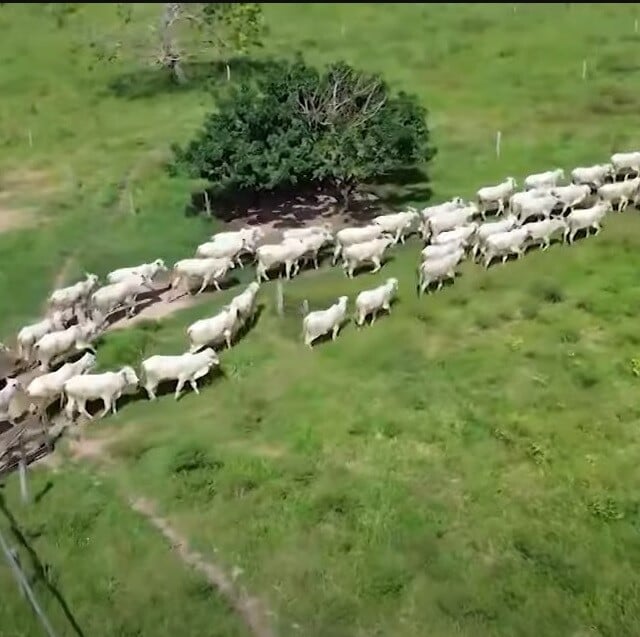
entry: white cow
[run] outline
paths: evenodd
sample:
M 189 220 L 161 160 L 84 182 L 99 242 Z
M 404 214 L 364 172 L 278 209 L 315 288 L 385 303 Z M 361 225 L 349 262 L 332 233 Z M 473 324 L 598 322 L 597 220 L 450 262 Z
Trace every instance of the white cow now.
M 386 234 L 383 229 L 379 225 L 373 224 L 368 226 L 344 228 L 340 230 L 336 233 L 336 242 L 332 261 L 332 265 L 335 265 L 344 248 L 351 245 L 365 242 L 385 236 Z
M 332 230 L 332 226 L 328 223 L 323 223 L 325 224 L 298 228 L 290 228 L 284 229 L 282 235 L 284 239 L 304 239 L 313 235 L 327 233 L 331 236 Z
M 518 217 L 519 222 L 523 223 L 532 217 L 537 218 L 541 217 L 546 218 L 550 217 L 555 208 L 561 203 L 559 199 L 552 194 L 548 194 L 530 198 L 521 202 Z
M 572 182 L 579 185 L 593 185 L 596 187 L 602 186 L 607 178 L 612 178 L 615 174 L 615 170 L 612 164 L 608 163 L 609 164 L 601 164 L 585 167 L 578 167 L 572 170 L 571 174 Z
M 390 313 L 391 307 L 391 302 L 397 292 L 398 286 L 398 279 L 393 277 L 387 279 L 385 283 L 373 289 L 363 291 L 359 293 L 355 300 L 356 324 L 359 327 L 363 325 L 367 316 L 371 315 L 371 326 L 374 323 L 378 312 L 382 310 Z
M 464 248 L 463 242 L 459 240 L 453 240 L 447 243 L 427 245 L 421 252 L 421 261 L 438 259 L 456 251 L 459 249 Z
M 96 352 L 89 342 L 98 334 L 98 326 L 92 321 L 85 322 L 87 323 L 74 325 L 64 330 L 53 332 L 46 334 L 38 340 L 34 346 L 34 350 L 40 364 L 40 369 L 44 371 L 48 370 L 50 365 L 56 357 L 64 355 L 73 350 L 89 349 Z
M 259 227 L 251 227 L 247 226 L 237 231 L 227 231 L 219 232 L 211 236 L 210 238 L 212 242 L 223 242 L 231 238 L 239 237 L 243 239 L 248 246 L 255 246 L 259 240 L 263 238 L 265 233 L 263 229 Z
M 209 347 L 197 353 L 186 353 L 179 355 L 168 356 L 162 355 L 155 355 L 143 361 L 141 365 L 143 384 L 150 400 L 156 400 L 156 390 L 161 381 L 173 380 L 177 381 L 175 393 L 175 399 L 177 400 L 184 386 L 188 382 L 194 392 L 199 394 L 196 381 L 208 374 L 214 365 L 219 365 L 219 359 L 215 351 Z
M 106 320 L 107 316 L 122 306 L 126 309 L 126 317 L 132 316 L 135 310 L 135 304 L 137 296 L 145 292 L 153 289 L 151 281 L 146 275 L 140 274 L 130 274 L 129 277 L 119 282 L 104 286 L 92 294 L 90 301 L 90 305 L 95 313 L 93 316 L 102 320 Z
M 617 174 L 624 172 L 633 171 L 640 175 L 640 151 L 628 152 L 616 153 L 612 155 L 611 162 Z
M 353 278 L 355 269 L 359 265 L 369 262 L 373 264 L 374 268 L 370 272 L 374 273 L 380 270 L 382 266 L 382 259 L 387 248 L 395 242 L 392 238 L 383 237 L 360 243 L 353 244 L 345 247 L 342 252 L 343 262 L 343 268 L 347 277 Z
M 466 225 L 480 212 L 478 208 L 474 203 L 469 205 L 433 215 L 426 223 L 427 228 L 432 237 L 434 237 L 443 232 L 453 230 L 462 226 Z
M 441 212 L 445 212 L 464 207 L 468 205 L 461 197 L 453 197 L 451 200 L 425 207 L 419 212 L 423 220 L 429 219 L 432 216 Z
M 430 218 L 444 212 L 449 212 L 457 209 L 466 207 L 468 204 L 460 197 L 455 197 L 448 201 L 423 208 L 420 212 L 420 217 L 421 217 L 419 230 L 423 240 L 426 240 L 430 232 L 428 222 Z
M 236 234 L 202 244 L 197 247 L 196 254 L 196 258 L 214 258 L 216 259 L 229 258 L 233 260 L 240 266 L 242 266 L 242 262 L 240 258 L 241 253 L 247 248 L 247 238 L 242 235 Z
M 50 307 L 54 310 L 70 310 L 75 314 L 78 308 L 86 302 L 91 294 L 97 288 L 99 281 L 98 275 L 93 274 L 86 274 L 84 280 L 67 287 L 55 290 L 50 296 L 48 300 Z
M 455 251 L 436 259 L 423 261 L 419 266 L 418 271 L 418 286 L 420 295 L 426 291 L 431 283 L 437 282 L 437 290 L 440 290 L 445 280 L 454 279 L 457 267 L 464 256 L 464 250 L 460 248 Z
M 314 269 L 318 269 L 318 256 L 320 251 L 324 245 L 333 240 L 333 237 L 330 232 L 323 230 L 301 238 L 300 240 L 307 246 L 303 258 L 304 262 L 309 260 L 313 261 Z M 293 275 L 295 276 L 299 270 L 299 262 L 294 263 L 294 271 Z
M 321 336 L 330 332 L 332 333 L 332 340 L 336 339 L 340 329 L 346 317 L 348 298 L 347 296 L 340 296 L 335 304 L 324 310 L 311 312 L 306 315 L 303 320 L 303 336 L 305 345 L 311 348 L 314 340 Z
M 240 237 L 244 242 L 244 246 L 235 257 L 238 265 L 242 268 L 244 265 L 241 258 L 242 254 L 246 253 L 253 254 L 260 240 L 264 238 L 265 232 L 263 228 L 259 227 L 249 227 L 247 226 L 237 231 L 226 231 L 217 233 L 211 236 L 211 241 L 215 243 L 221 244 L 234 238 Z
M 128 365 L 115 372 L 107 372 L 99 374 L 84 374 L 75 376 L 66 381 L 63 386 L 64 395 L 67 401 L 65 409 L 68 418 L 73 420 L 76 410 L 92 420 L 93 418 L 86 410 L 86 401 L 101 399 L 105 405 L 100 417 L 104 417 L 110 409 L 114 415 L 117 411 L 117 400 L 127 391 L 137 388 L 139 380 L 133 368 Z
M 488 186 L 481 188 L 477 191 L 477 198 L 479 203 L 481 216 L 484 219 L 487 212 L 492 204 L 498 204 L 497 214 L 503 213 L 505 208 L 505 201 L 508 201 L 511 196 L 514 192 L 517 186 L 516 180 L 512 177 L 508 177 L 505 181 L 493 186 Z
M 177 290 L 182 282 L 186 282 L 188 291 L 190 294 L 190 281 L 194 279 L 202 281 L 196 295 L 201 294 L 212 281 L 217 291 L 221 290 L 219 283 L 235 265 L 232 257 L 223 257 L 221 258 L 193 258 L 180 260 L 173 265 L 173 279 L 171 285 L 172 289 Z
M 16 378 L 7 378 L 6 383 L 2 390 L 0 390 L 0 421 L 7 421 L 13 425 L 13 421 L 10 412 L 11 403 L 14 398 L 22 389 L 22 384 Z
M 262 280 L 269 281 L 268 271 L 275 266 L 285 265 L 285 278 L 289 279 L 297 273 L 299 269 L 299 261 L 307 251 L 307 243 L 300 239 L 288 239 L 278 244 L 266 244 L 258 247 L 256 251 L 257 263 L 256 271 L 258 283 Z
M 245 289 L 243 292 L 233 298 L 229 304 L 230 307 L 234 307 L 237 309 L 240 320 L 244 322 L 253 317 L 256 307 L 256 298 L 261 284 L 257 282 L 251 282 Z
M 546 196 L 550 194 L 551 190 L 550 188 L 537 188 L 534 189 L 517 192 L 512 195 L 509 200 L 509 209 L 512 214 L 519 215 L 523 204 L 531 199 Z
M 33 324 L 28 325 L 20 329 L 17 336 L 18 350 L 18 356 L 28 361 L 31 357 L 33 347 L 38 340 L 47 333 L 64 329 L 64 317 L 63 313 L 59 311 L 55 311 L 51 316 Z
M 149 263 L 145 263 L 135 266 L 120 268 L 110 272 L 107 276 L 107 282 L 113 284 L 121 282 L 127 279 L 134 274 L 138 274 L 146 276 L 151 281 L 159 274 L 167 271 L 167 267 L 162 259 L 157 259 L 154 261 Z
M 551 218 L 525 224 L 521 227 L 528 231 L 530 243 L 533 245 L 542 245 L 542 249 L 545 250 L 550 246 L 552 236 L 556 233 L 561 233 L 564 235 L 567 225 L 565 218 Z
M 394 236 L 394 243 L 405 243 L 405 235 L 410 232 L 413 224 L 419 220 L 419 214 L 417 211 L 410 210 L 408 211 L 377 216 L 372 220 L 373 224 L 380 226 L 386 232 Z
M 577 206 L 585 201 L 586 198 L 590 196 L 591 192 L 591 189 L 589 185 L 581 185 L 571 184 L 569 185 L 556 187 L 551 190 L 551 194 L 559 199 L 562 206 L 562 214 L 564 215 L 568 210 L 572 210 Z
M 492 261 L 496 256 L 501 256 L 503 264 L 510 254 L 516 254 L 518 259 L 524 254 L 525 243 L 529 236 L 528 231 L 522 228 L 517 228 L 512 230 L 491 235 L 486 239 L 483 252 L 485 257 L 484 265 L 487 269 Z
M 624 211 L 631 200 L 637 205 L 640 192 L 640 178 L 637 177 L 633 179 L 603 185 L 599 187 L 597 193 L 602 200 L 610 202 L 612 205 L 618 203 L 618 211 Z
M 187 334 L 190 344 L 190 353 L 194 353 L 207 345 L 225 342 L 228 349 L 230 348 L 233 335 L 237 332 L 241 323 L 238 308 L 235 304 L 223 307 L 219 313 L 212 317 L 198 320 L 191 324 L 187 329 Z
M 72 363 L 67 363 L 55 371 L 34 378 L 26 388 L 26 394 L 31 400 L 31 413 L 40 413 L 40 417 L 44 419 L 48 405 L 58 397 L 62 406 L 64 383 L 72 377 L 86 373 L 92 370 L 96 364 L 96 356 L 90 352 L 86 352 L 80 359 Z
M 523 183 L 524 187 L 528 190 L 536 188 L 552 188 L 557 186 L 559 182 L 565 178 L 565 174 L 563 169 L 559 168 L 557 169 L 551 170 L 540 173 L 530 175 L 526 177 Z
M 474 222 L 448 231 L 442 232 L 432 238 L 432 245 L 440 245 L 449 243 L 453 241 L 458 241 L 465 247 L 472 242 L 475 235 L 479 227 L 478 223 Z
M 475 240 L 472 251 L 472 258 L 475 260 L 479 252 L 483 248 L 487 238 L 492 235 L 511 230 L 517 227 L 519 223 L 518 219 L 515 214 L 511 214 L 498 221 L 483 223 L 485 224 L 480 225 L 475 235 Z
M 569 244 L 573 243 L 576 234 L 581 230 L 586 230 L 588 234 L 591 229 L 595 229 L 596 236 L 601 228 L 601 222 L 606 214 L 612 211 L 612 204 L 608 201 L 602 201 L 589 208 L 571 211 L 565 220 L 567 225 L 565 231 L 564 238 Z

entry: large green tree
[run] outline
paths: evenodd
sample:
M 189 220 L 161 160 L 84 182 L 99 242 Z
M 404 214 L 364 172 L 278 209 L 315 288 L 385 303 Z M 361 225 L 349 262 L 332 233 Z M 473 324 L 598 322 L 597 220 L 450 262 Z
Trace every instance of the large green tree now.
M 293 190 L 314 185 L 324 186 L 338 194 L 346 208 L 354 192 L 363 185 L 403 169 L 423 167 L 433 156 L 425 110 L 413 97 L 403 93 L 394 94 L 379 76 L 359 72 L 345 63 L 336 63 L 322 72 L 298 60 L 293 63 L 273 66 L 257 79 L 233 87 L 219 99 L 216 110 L 206 116 L 203 127 L 185 148 L 175 148 L 176 165 L 184 167 L 192 177 L 206 180 L 214 194 L 224 196 L 249 191 Z

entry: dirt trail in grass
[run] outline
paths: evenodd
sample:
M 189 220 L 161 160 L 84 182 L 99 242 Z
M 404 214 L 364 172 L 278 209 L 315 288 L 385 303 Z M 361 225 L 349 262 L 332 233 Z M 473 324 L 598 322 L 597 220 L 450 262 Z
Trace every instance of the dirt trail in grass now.
M 191 548 L 188 539 L 181 533 L 164 517 L 158 514 L 155 502 L 145 497 L 127 491 L 126 498 L 129 506 L 135 511 L 146 518 L 155 529 L 161 533 L 180 560 L 203 576 L 220 594 L 246 626 L 253 637 L 275 637 L 276 633 L 271 626 L 269 614 L 261 600 L 248 594 L 243 588 L 235 583 L 234 576 L 227 574 L 223 568 Z M 101 464 L 103 468 L 113 468 L 114 462 L 108 451 L 109 445 L 117 440 L 118 436 L 105 436 L 94 438 L 85 438 L 79 430 L 79 437 L 69 440 L 69 450 L 73 459 Z
M 132 498 L 129 503 L 134 510 L 148 519 L 153 526 L 160 532 L 170 544 L 172 549 L 180 558 L 184 562 L 201 574 L 209 583 L 215 587 L 246 625 L 254 637 L 275 637 L 275 633 L 271 627 L 262 603 L 258 598 L 252 597 L 240 587 L 236 586 L 232 579 L 216 564 L 206 560 L 201 554 L 191 549 L 187 539 L 174 528 L 170 524 L 167 520 L 157 514 L 153 503 L 145 498 Z

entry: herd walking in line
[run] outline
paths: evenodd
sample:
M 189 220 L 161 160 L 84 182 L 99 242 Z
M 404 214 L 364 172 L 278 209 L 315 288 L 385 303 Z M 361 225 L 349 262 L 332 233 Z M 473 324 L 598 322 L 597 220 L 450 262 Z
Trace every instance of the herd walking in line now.
M 78 412 L 91 419 L 86 402 L 102 399 L 105 414 L 117 411 L 117 399 L 142 387 L 153 401 L 160 382 L 176 381 L 175 398 L 179 397 L 186 384 L 198 394 L 197 382 L 221 363 L 215 347 L 230 348 L 240 331 L 255 320 L 261 282 L 280 269 L 287 280 L 297 275 L 306 263 L 318 269 L 321 252 L 332 245 L 332 266 L 340 259 L 346 276 L 353 279 L 357 269 L 370 264 L 372 274 L 382 269 L 386 251 L 417 231 L 425 243 L 417 270 L 417 293 L 427 293 L 433 284 L 439 290 L 446 281 L 455 278 L 459 265 L 467 258 L 488 266 L 498 258 L 504 263 L 511 255 L 521 258 L 530 245 L 547 249 L 555 236 L 571 245 L 579 232 L 599 234 L 606 213 L 640 204 L 640 152 L 614 153 L 610 163 L 573 169 L 567 185 L 564 171 L 558 168 L 526 177 L 520 192 L 515 177 L 478 189 L 474 203 L 458 197 L 436 205 L 378 216 L 365 226 L 343 228 L 334 233 L 330 224 L 284 229 L 280 243 L 263 243 L 264 229 L 254 227 L 217 233 L 197 248 L 195 257 L 177 261 L 171 270 L 171 291 L 177 296 L 181 287 L 199 283 L 196 295 L 212 285 L 218 290 L 231 269 L 244 266 L 248 254 L 256 263 L 256 279 L 213 316 L 197 320 L 186 329 L 188 350 L 179 355 L 154 355 L 141 362 L 139 376 L 130 365 L 116 371 L 95 373 L 96 353 L 92 343 L 103 332 L 114 312 L 135 313 L 137 296 L 154 289 L 154 279 L 169 271 L 162 259 L 109 272 L 102 288 L 96 274 L 87 274 L 84 280 L 53 292 L 48 299 L 49 315 L 19 330 L 17 337 L 17 355 L 28 364 L 38 366 L 39 374 L 24 387 L 19 379 L 7 377 L 0 392 L 0 421 L 12 421 L 10 405 L 19 392 L 26 394 L 30 410 L 45 422 L 47 408 L 57 401 L 71 420 Z M 335 340 L 348 317 L 348 296 L 340 296 L 330 308 L 306 313 L 302 320 L 302 340 L 307 347 L 326 334 Z M 356 325 L 362 327 L 369 316 L 372 325 L 380 312 L 389 312 L 400 281 L 391 277 L 379 286 L 360 292 L 354 300 Z M 84 355 L 73 362 L 64 362 L 82 350 Z

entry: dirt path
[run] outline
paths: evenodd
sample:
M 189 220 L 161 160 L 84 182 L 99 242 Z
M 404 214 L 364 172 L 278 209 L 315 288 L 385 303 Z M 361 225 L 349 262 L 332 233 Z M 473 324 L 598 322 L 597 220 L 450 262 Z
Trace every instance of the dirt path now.
M 188 540 L 174 528 L 170 524 L 166 519 L 158 515 L 152 502 L 144 498 L 134 498 L 129 502 L 132 509 L 147 518 L 152 525 L 159 531 L 170 544 L 173 551 L 179 556 L 181 560 L 202 575 L 209 583 L 215 587 L 248 628 L 254 637 L 275 637 L 275 633 L 271 627 L 268 618 L 261 601 L 257 598 L 249 596 L 247 592 L 235 584 L 232 578 L 225 573 L 223 569 L 214 563 L 208 561 L 199 553 L 190 548 Z
M 197 296 L 190 295 L 186 293 L 174 300 L 172 300 L 175 295 L 175 291 L 171 290 L 162 290 L 151 303 L 146 304 L 133 316 L 129 318 L 124 317 L 110 324 L 106 331 L 125 329 L 134 326 L 139 323 L 150 320 L 160 320 L 169 316 L 177 312 L 201 303 L 210 298 L 211 293 L 215 294 L 215 290 L 210 292 L 206 291 L 201 295 Z
M 234 574 L 229 575 L 222 567 L 191 548 L 188 539 L 173 526 L 169 520 L 158 514 L 156 504 L 148 498 L 127 492 L 125 496 L 128 504 L 134 511 L 145 517 L 154 528 L 161 533 L 179 559 L 202 576 L 213 586 L 246 626 L 253 637 L 275 637 L 275 632 L 271 625 L 268 612 L 261 600 L 248 594 L 242 587 L 236 584 Z M 103 436 L 95 438 L 87 438 L 82 436 L 82 428 L 77 431 L 78 436 L 69 439 L 69 451 L 73 460 L 84 462 L 88 461 L 105 469 L 114 469 L 114 460 L 108 450 L 109 445 L 117 440 L 119 436 Z

